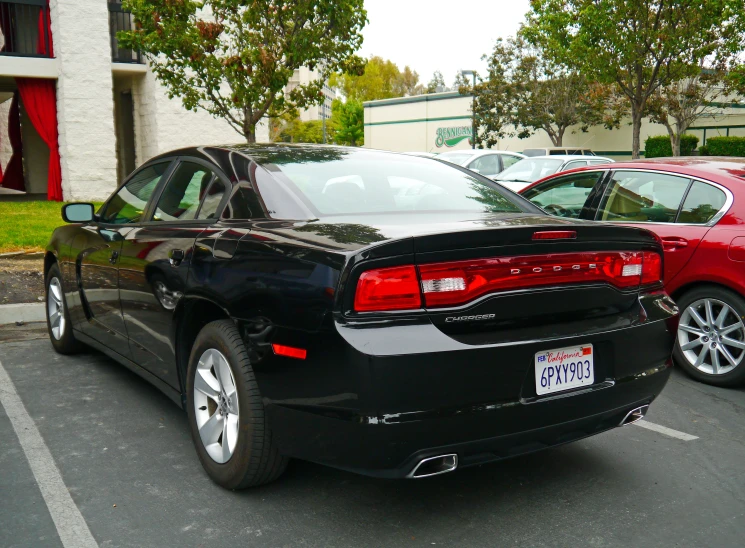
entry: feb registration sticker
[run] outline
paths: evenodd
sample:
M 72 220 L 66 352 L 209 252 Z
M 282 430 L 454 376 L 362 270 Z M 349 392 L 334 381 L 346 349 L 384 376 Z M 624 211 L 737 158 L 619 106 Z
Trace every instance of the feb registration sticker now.
M 594 384 L 594 358 L 592 345 L 579 346 L 545 351 L 535 354 L 535 372 L 536 394 L 541 395 L 553 393 Z

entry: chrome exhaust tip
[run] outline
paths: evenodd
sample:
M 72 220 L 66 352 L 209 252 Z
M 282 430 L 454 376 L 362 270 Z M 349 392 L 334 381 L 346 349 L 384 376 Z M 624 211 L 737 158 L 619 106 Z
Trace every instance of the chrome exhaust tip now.
M 636 422 L 644 418 L 648 410 L 649 405 L 644 405 L 639 407 L 635 408 L 628 412 L 624 418 L 620 423 L 619 426 L 625 426 Z
M 448 454 L 422 459 L 406 477 L 415 479 L 434 476 L 454 471 L 458 465 L 458 458 L 457 454 Z

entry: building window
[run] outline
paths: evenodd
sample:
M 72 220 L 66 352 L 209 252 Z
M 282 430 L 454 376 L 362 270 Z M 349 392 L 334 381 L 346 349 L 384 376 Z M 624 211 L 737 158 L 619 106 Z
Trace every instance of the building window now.
M 112 56 L 112 61 L 119 63 L 143 63 L 141 52 L 120 48 L 117 39 L 117 32 L 131 30 L 135 27 L 132 14 L 122 9 L 122 0 L 108 0 L 110 32 Z
M 53 52 L 49 10 L 46 0 L 13 0 L 9 1 L 0 1 L 0 38 L 1 44 L 0 55 L 36 57 L 52 57 Z

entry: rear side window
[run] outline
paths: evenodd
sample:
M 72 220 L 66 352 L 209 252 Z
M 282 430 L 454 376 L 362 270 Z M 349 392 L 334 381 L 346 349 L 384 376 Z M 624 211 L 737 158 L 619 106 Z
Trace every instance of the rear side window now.
M 214 177 L 214 173 L 210 169 L 198 164 L 186 161 L 181 163 L 169 180 L 158 201 L 153 220 L 158 221 L 192 220 L 196 218 L 202 198 L 204 197 Z
M 506 169 L 510 167 L 522 159 L 522 158 L 516 156 L 506 155 L 502 155 L 501 157 L 503 165 L 503 169 Z
M 131 179 L 109 200 L 101 217 L 103 223 L 124 224 L 141 222 L 146 206 L 159 182 L 169 167 L 170 162 L 163 162 L 146 167 L 135 173 Z
M 542 183 L 536 187 L 523 191 L 523 196 L 553 215 L 571 218 L 579 218 L 583 208 L 590 193 L 601 177 L 602 172 L 585 172 L 572 175 L 563 176 L 553 180 Z
M 674 223 L 679 209 L 690 182 L 687 178 L 652 172 L 641 172 L 619 171 L 614 173 L 613 178 L 609 186 L 598 214 L 598 219 L 605 221 Z
M 582 167 L 584 167 L 588 165 L 588 161 L 573 161 L 567 163 L 561 171 L 565 171 L 571 169 Z
M 694 181 L 687 195 L 679 216 L 677 221 L 680 223 L 704 224 L 710 221 L 722 208 L 726 202 L 726 194 L 721 190 L 711 185 L 698 181 Z
M 203 197 L 201 206 L 197 218 L 200 219 L 212 219 L 217 217 L 219 206 L 227 190 L 226 184 L 216 177 Z

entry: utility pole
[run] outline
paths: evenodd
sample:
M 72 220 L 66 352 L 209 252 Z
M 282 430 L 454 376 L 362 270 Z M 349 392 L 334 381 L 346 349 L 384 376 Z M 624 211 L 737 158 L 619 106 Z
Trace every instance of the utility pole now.
M 475 108 L 475 95 L 476 75 L 476 71 L 472 70 L 461 70 L 461 75 L 466 76 L 470 74 L 472 77 L 473 86 L 472 84 L 472 135 L 471 139 L 472 145 L 472 149 L 475 149 L 476 131 Z

